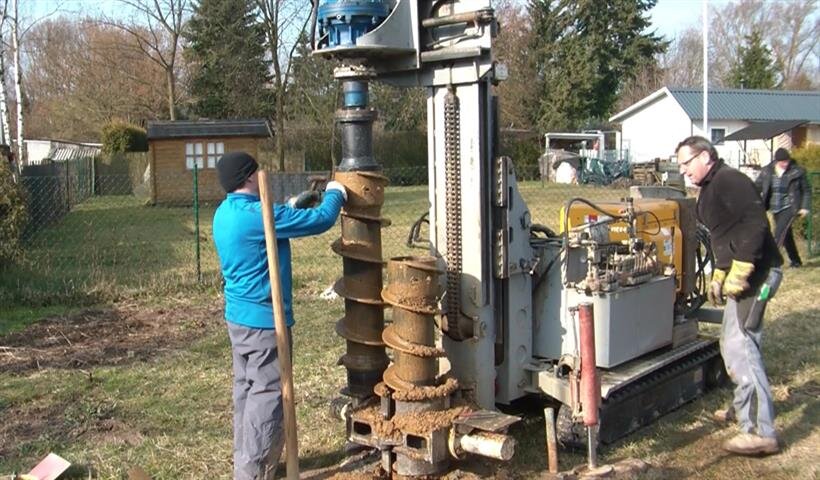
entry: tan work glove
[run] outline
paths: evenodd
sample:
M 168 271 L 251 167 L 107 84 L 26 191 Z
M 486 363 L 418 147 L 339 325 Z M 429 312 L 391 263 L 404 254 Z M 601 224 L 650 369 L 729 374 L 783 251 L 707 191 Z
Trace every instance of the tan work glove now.
M 805 209 L 801 209 L 798 211 L 798 215 L 801 217 L 805 217 L 809 214 L 809 210 Z
M 741 294 L 750 288 L 748 281 L 748 279 L 754 270 L 754 265 L 751 263 L 733 260 L 731 268 L 724 283 L 723 292 L 728 296 L 735 297 Z
M 726 278 L 726 271 L 719 269 L 715 269 L 713 272 L 711 281 L 707 287 L 707 298 L 711 305 L 716 307 L 724 305 L 725 303 L 723 296 L 723 285 Z

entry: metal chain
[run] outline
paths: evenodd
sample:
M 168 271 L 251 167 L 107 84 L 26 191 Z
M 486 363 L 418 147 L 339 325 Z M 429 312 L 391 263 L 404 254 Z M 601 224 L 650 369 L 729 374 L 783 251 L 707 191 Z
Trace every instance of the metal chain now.
M 462 339 L 466 336 L 459 328 L 459 320 L 461 313 L 461 299 L 460 284 L 462 269 L 461 204 L 460 111 L 459 98 L 455 95 L 455 90 L 451 87 L 444 99 L 445 153 L 446 234 L 447 258 L 447 276 L 446 281 L 447 287 L 446 316 L 448 329 L 447 333 L 454 339 Z

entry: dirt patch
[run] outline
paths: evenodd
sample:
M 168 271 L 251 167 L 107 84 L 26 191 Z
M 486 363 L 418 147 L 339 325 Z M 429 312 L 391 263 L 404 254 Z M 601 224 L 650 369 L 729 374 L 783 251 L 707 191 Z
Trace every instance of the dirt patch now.
M 109 402 L 104 402 L 87 397 L 76 397 L 45 405 L 23 405 L 12 407 L 2 412 L 7 420 L 0 425 L 0 458 L 11 457 L 19 447 L 39 438 L 48 438 L 55 443 L 68 442 L 78 438 L 86 438 L 93 443 L 104 442 L 108 444 L 132 446 L 138 445 L 142 440 L 142 436 L 137 429 L 116 418 L 116 405 Z
M 453 378 L 447 378 L 443 384 L 436 386 L 415 387 L 411 389 L 403 391 L 394 391 L 393 396 L 394 400 L 411 402 L 446 397 L 453 393 L 458 388 L 458 382 Z
M 440 411 L 412 412 L 394 415 L 391 419 L 384 419 L 377 404 L 376 405 L 365 408 L 354 413 L 354 418 L 369 425 L 376 436 L 383 439 L 397 440 L 401 438 L 402 433 L 409 433 L 417 435 L 425 435 L 439 429 L 449 427 L 455 419 L 470 412 L 469 407 L 459 406 Z
M 191 341 L 202 336 L 207 331 L 217 327 L 222 321 L 221 307 L 216 306 L 145 309 L 130 305 L 118 305 L 109 309 L 89 309 L 70 315 L 49 317 L 19 332 L 0 337 L 0 370 L 14 374 L 23 374 L 35 370 L 47 368 L 79 369 L 103 365 L 116 365 L 136 361 L 144 361 L 163 353 L 190 345 Z

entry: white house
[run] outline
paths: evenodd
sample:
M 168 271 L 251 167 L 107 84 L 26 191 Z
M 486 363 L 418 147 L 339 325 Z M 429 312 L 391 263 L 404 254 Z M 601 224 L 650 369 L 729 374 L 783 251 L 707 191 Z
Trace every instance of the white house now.
M 671 157 L 678 142 L 691 135 L 701 135 L 712 140 L 722 158 L 733 166 L 750 165 L 765 165 L 771 161 L 772 152 L 780 147 L 793 148 L 808 143 L 820 143 L 820 91 L 782 91 L 768 90 L 710 89 L 708 97 L 708 134 L 702 131 L 702 91 L 695 88 L 678 88 L 664 87 L 611 117 L 610 122 L 621 124 L 621 148 L 628 151 L 632 162 L 645 162 L 656 158 L 667 159 Z

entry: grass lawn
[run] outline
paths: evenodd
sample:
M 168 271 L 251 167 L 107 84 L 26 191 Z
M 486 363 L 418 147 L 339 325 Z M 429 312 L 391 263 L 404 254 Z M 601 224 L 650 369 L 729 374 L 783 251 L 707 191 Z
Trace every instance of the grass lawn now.
M 0 336 L 0 474 L 27 470 L 51 450 L 74 462 L 73 478 L 121 478 L 136 464 L 157 479 L 231 478 L 231 372 L 228 342 L 221 315 L 216 258 L 211 245 L 210 211 L 201 215 L 203 285 L 197 285 L 193 225 L 191 209 L 147 207 L 126 197 L 96 199 L 80 206 L 59 224 L 41 233 L 34 243 L 37 261 L 11 272 L 0 272 L 2 318 Z M 781 454 L 759 460 L 722 455 L 719 444 L 733 433 L 733 428 L 715 424 L 708 414 L 730 398 L 730 389 L 715 391 L 602 451 L 603 462 L 636 456 L 655 466 L 644 478 L 816 478 L 820 457 L 820 357 L 818 350 L 820 307 L 815 303 L 820 291 L 820 262 L 816 259 L 800 270 L 788 270 L 783 288 L 768 309 L 764 352 L 778 410 L 777 426 L 785 448 Z M 321 301 L 317 296 L 341 274 L 341 261 L 328 246 L 338 235 L 338 226 L 323 236 L 294 241 L 295 295 L 294 364 L 301 465 L 305 469 L 333 465 L 343 458 L 344 426 L 330 416 L 328 405 L 345 383 L 345 371 L 335 363 L 344 350 L 344 342 L 334 332 L 335 321 L 343 315 L 343 301 Z M 389 188 L 383 214 L 394 222 L 383 234 L 385 257 L 408 253 L 404 243 L 411 223 L 427 209 L 426 187 Z M 542 418 L 537 408 L 513 429 L 519 444 L 513 462 L 498 467 L 498 477 L 538 478 L 546 472 Z M 620 198 L 623 190 L 543 187 L 534 181 L 520 186 L 536 221 L 555 227 L 558 208 L 565 199 L 575 195 L 599 200 Z M 582 455 L 561 451 L 562 470 L 583 462 Z

